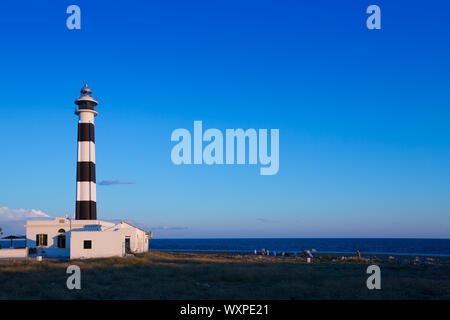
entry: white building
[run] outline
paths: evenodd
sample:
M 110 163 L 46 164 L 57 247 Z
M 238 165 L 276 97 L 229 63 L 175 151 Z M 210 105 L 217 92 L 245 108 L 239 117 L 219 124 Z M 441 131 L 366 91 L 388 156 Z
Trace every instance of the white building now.
M 128 254 L 141 253 L 148 251 L 149 243 L 149 233 L 128 223 L 124 222 L 116 224 L 98 220 L 73 220 L 65 218 L 56 218 L 53 220 L 28 220 L 26 226 L 26 236 L 27 246 L 33 254 L 48 257 L 58 257 L 75 259 L 124 256 Z

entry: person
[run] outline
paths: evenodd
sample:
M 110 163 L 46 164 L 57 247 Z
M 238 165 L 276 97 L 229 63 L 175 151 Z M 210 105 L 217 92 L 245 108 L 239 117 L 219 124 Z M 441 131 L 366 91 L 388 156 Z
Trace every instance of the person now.
M 359 250 L 355 251 L 357 252 L 357 255 L 358 259 L 361 259 L 361 255 Z
M 313 256 L 311 252 L 309 251 L 311 250 L 307 250 L 306 249 L 305 254 L 307 261 L 307 263 L 310 263 L 312 260 Z

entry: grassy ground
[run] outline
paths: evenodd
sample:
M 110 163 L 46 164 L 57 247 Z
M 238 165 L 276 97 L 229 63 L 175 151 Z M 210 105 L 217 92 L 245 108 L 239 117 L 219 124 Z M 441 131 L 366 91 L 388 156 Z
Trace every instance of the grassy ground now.
M 450 299 L 450 265 L 446 263 L 427 265 L 404 265 L 396 263 L 380 262 L 382 290 L 367 290 L 366 283 L 368 262 L 351 260 L 343 261 L 332 260 L 331 257 L 323 257 L 310 264 L 306 264 L 303 259 L 292 257 L 273 257 L 246 255 L 151 252 L 131 258 L 117 258 L 68 261 L 45 260 L 41 262 L 33 261 L 0 262 L 0 299 Z M 68 290 L 66 286 L 67 277 L 66 268 L 73 263 L 81 268 L 82 290 Z

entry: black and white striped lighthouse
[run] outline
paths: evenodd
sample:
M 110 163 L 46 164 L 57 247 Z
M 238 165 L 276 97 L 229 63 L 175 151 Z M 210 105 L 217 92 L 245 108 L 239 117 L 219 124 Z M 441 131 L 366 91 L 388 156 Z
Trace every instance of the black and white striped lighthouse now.
M 95 146 L 94 123 L 94 118 L 97 114 L 96 107 L 99 102 L 92 98 L 92 92 L 86 83 L 81 90 L 81 94 L 79 98 L 74 101 L 79 106 L 74 113 L 79 116 L 78 129 L 78 155 L 77 166 L 76 217 L 77 220 L 97 220 L 96 205 L 96 185 L 95 162 Z

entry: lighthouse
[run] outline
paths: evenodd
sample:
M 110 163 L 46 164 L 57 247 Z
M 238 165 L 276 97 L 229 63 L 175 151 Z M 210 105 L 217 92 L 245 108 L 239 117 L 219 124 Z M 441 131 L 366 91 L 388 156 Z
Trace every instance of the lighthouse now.
M 34 253 L 25 248 L 17 252 L 10 252 L 8 257 L 17 257 L 28 258 L 32 255 L 43 257 L 60 257 L 74 259 L 79 259 L 121 256 L 125 256 L 148 251 L 149 247 L 149 240 L 153 234 L 124 221 L 117 224 L 112 222 L 97 220 L 96 207 L 95 143 L 94 128 L 94 118 L 98 115 L 96 107 L 98 103 L 92 96 L 92 92 L 86 83 L 79 97 L 74 101 L 77 106 L 75 113 L 79 118 L 78 125 L 78 146 L 76 204 L 76 219 L 72 220 L 67 217 L 56 217 L 52 220 L 47 219 L 39 220 L 32 219 L 27 221 L 26 228 L 26 241 L 29 247 L 34 249 Z
M 75 100 L 75 104 L 79 106 L 74 113 L 79 116 L 78 129 L 78 151 L 77 170 L 76 211 L 75 220 L 97 220 L 96 205 L 96 184 L 95 161 L 95 146 L 94 123 L 94 118 L 97 114 L 96 107 L 98 103 L 92 96 L 92 92 L 86 83 L 81 90 L 80 97 Z

